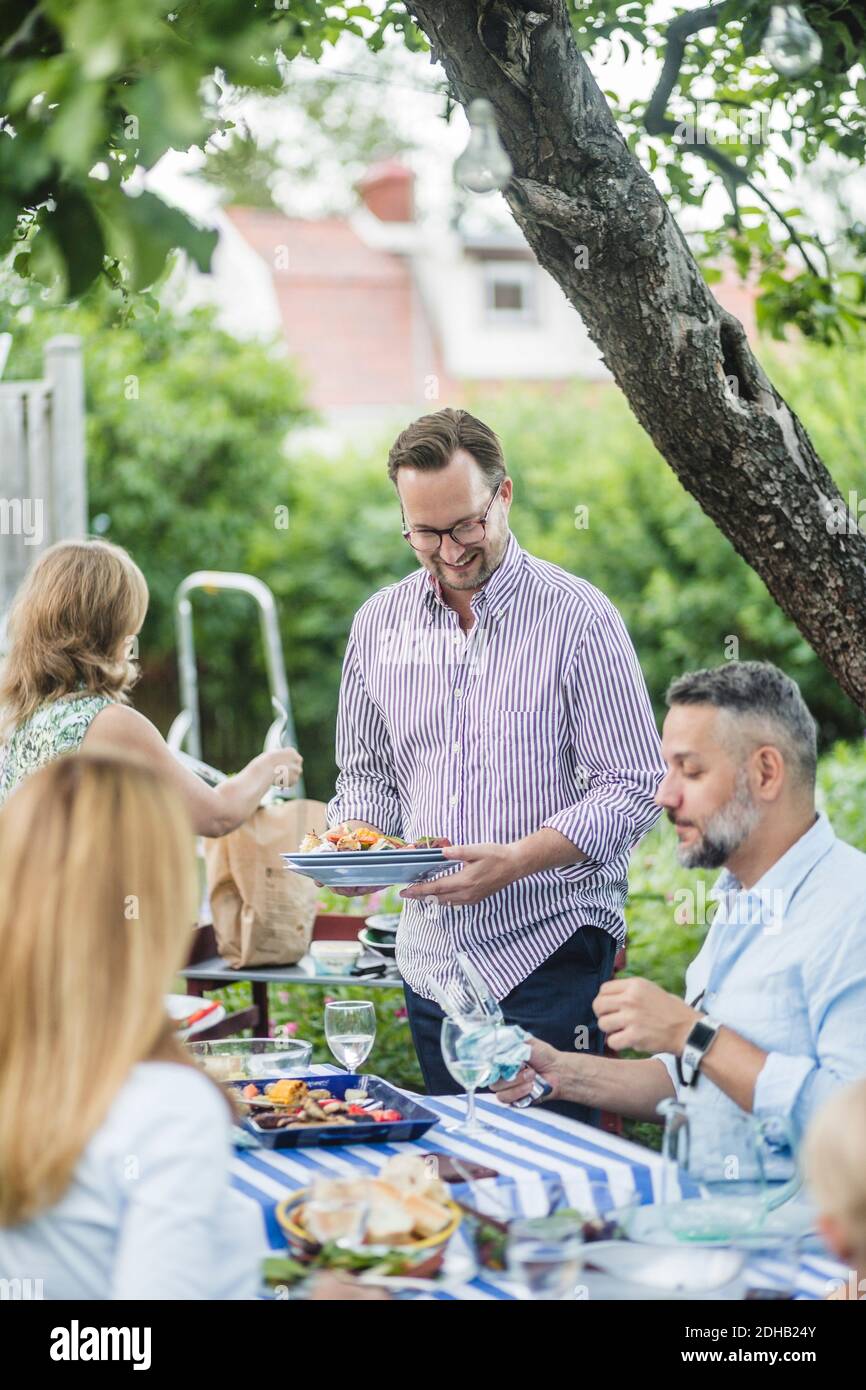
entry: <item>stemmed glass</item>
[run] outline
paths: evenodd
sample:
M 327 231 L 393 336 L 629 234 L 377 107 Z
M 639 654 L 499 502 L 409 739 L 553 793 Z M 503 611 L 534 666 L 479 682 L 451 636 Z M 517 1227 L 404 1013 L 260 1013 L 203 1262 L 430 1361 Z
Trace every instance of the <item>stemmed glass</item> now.
M 475 1093 L 478 1088 L 488 1083 L 493 1073 L 497 1036 L 497 1030 L 487 1017 L 479 1014 L 443 1018 L 441 1030 L 441 1049 L 444 1062 L 451 1076 L 466 1092 L 467 1112 L 465 1121 L 448 1127 L 448 1132 L 474 1136 L 491 1128 L 476 1117 Z
M 352 1073 L 356 1073 L 372 1050 L 376 1035 L 376 1023 L 375 1010 L 373 1002 L 351 1000 L 329 1002 L 325 1007 L 325 1036 L 334 1058 Z

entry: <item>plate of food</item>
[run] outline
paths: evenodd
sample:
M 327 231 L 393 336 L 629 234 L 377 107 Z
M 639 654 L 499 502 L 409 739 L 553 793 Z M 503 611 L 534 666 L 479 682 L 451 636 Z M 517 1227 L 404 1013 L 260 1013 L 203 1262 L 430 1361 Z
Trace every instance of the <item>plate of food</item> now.
M 412 841 L 406 841 L 399 837 L 385 835 L 372 829 L 351 827 L 343 823 L 324 832 L 321 836 L 314 832 L 309 832 L 299 846 L 299 853 L 353 853 L 358 854 L 404 852 L 408 851 L 426 853 L 450 846 L 451 842 L 445 837 L 421 836 Z
M 451 1198 L 448 1189 L 419 1155 L 402 1154 L 391 1157 L 374 1176 L 316 1177 L 310 1187 L 294 1191 L 276 1206 L 275 1216 L 286 1238 L 289 1254 L 304 1267 L 363 1269 L 375 1267 L 390 1275 L 411 1274 L 416 1277 L 433 1276 L 441 1267 L 447 1245 L 461 1223 L 461 1210 Z
M 343 1073 L 336 1075 L 262 1079 L 255 1082 L 231 1082 L 232 1093 L 243 1115 L 243 1128 L 267 1148 L 287 1148 L 358 1143 L 401 1142 L 419 1138 L 438 1122 L 438 1116 L 377 1077 Z
M 441 850 L 451 844 L 445 837 L 424 836 L 411 843 L 367 829 L 353 829 L 341 824 L 319 835 L 313 831 L 306 835 L 297 852 L 281 854 L 288 869 L 310 877 L 328 887 L 349 887 L 370 888 L 418 882 L 458 862 L 446 859 Z

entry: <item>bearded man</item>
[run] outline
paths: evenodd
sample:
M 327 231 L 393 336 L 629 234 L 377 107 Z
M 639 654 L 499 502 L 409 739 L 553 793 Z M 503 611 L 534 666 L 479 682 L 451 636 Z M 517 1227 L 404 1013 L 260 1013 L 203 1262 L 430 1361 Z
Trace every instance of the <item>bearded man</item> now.
M 677 678 L 668 689 L 662 748 L 667 770 L 655 797 L 677 830 L 680 862 L 690 868 L 724 868 L 711 893 L 719 905 L 700 952 L 687 970 L 684 1000 L 639 977 L 603 983 L 592 1006 L 610 1049 L 655 1053 L 644 1060 L 562 1053 L 536 1039 L 529 1062 L 514 1081 L 497 1085 L 499 1099 L 509 1104 L 527 1094 L 539 1074 L 557 1097 L 643 1119 L 656 1119 L 660 1101 L 697 1095 L 724 1113 L 786 1114 L 800 1134 L 826 1097 L 866 1073 L 866 855 L 837 838 L 826 817 L 815 806 L 816 726 L 795 682 L 769 663 L 733 662 Z

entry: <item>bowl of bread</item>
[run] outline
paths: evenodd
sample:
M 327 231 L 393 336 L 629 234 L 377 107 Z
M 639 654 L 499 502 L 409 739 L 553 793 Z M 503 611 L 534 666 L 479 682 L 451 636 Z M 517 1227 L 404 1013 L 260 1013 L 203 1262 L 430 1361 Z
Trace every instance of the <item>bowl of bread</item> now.
M 435 1273 L 441 1265 L 447 1244 L 461 1223 L 461 1210 L 450 1198 L 447 1187 L 430 1169 L 420 1156 L 402 1153 L 389 1159 L 375 1177 L 318 1177 L 310 1187 L 297 1190 L 277 1205 L 276 1216 L 292 1255 L 300 1261 L 327 1265 L 329 1252 L 342 1265 L 350 1253 L 355 1268 L 387 1262 L 389 1273 L 411 1272 L 422 1277 Z

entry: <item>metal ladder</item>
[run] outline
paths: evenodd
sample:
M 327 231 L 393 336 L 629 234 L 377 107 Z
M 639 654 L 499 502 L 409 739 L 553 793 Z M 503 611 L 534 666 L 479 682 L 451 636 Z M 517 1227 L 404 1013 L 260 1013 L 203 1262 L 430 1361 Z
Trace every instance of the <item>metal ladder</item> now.
M 167 738 L 168 746 L 177 758 L 212 786 L 225 780 L 226 775 L 202 761 L 201 731 L 198 678 L 195 652 L 191 595 L 198 589 L 213 595 L 220 590 L 245 593 L 258 605 L 272 710 L 275 716 L 266 734 L 263 749 L 269 751 L 297 744 L 275 599 L 271 589 L 262 581 L 248 574 L 216 571 L 197 571 L 187 576 L 177 588 L 174 601 L 181 708 L 171 725 Z M 272 788 L 263 800 L 303 798 L 305 794 L 303 777 L 291 788 Z

